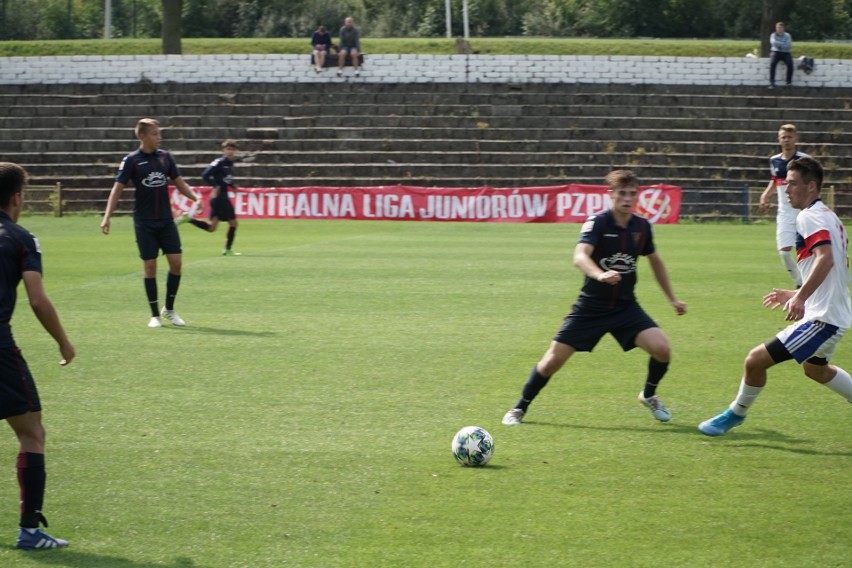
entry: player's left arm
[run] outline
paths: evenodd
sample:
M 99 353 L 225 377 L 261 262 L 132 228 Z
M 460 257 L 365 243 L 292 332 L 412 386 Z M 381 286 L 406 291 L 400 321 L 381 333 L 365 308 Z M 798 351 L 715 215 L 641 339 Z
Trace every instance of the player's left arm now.
M 823 283 L 834 266 L 834 260 L 830 242 L 824 242 L 814 246 L 811 251 L 815 261 L 807 278 L 800 287 L 784 305 L 784 310 L 788 313 L 784 320 L 793 321 L 801 319 L 804 315 L 806 301 Z
M 25 270 L 22 275 L 31 308 L 41 324 L 57 343 L 62 357 L 60 365 L 66 365 L 74 359 L 76 353 L 73 345 L 70 341 L 61 323 L 56 309 L 44 290 L 41 273 L 34 270 Z
M 192 201 L 196 202 L 200 201 L 200 195 L 195 192 L 185 181 L 181 176 L 180 176 L 173 179 L 174 184 L 182 194 Z
M 673 291 L 665 265 L 661 257 L 655 252 L 647 255 L 650 265 L 656 280 L 678 315 L 684 315 L 687 310 L 687 304 L 677 299 Z

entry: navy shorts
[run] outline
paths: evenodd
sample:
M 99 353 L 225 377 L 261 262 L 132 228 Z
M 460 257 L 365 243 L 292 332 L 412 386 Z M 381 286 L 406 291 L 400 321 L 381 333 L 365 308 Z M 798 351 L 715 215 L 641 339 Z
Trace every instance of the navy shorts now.
M 180 237 L 177 227 L 172 219 L 154 220 L 135 221 L 136 240 L 141 260 L 151 260 L 157 258 L 161 249 L 164 254 L 177 254 L 182 253 Z
M 19 349 L 13 347 L 0 349 L 0 420 L 30 412 L 41 411 L 41 404 L 35 382 Z
M 628 351 L 636 347 L 635 340 L 639 333 L 647 329 L 659 327 L 644 311 L 636 302 L 618 308 L 604 311 L 586 308 L 578 304 L 565 319 L 562 326 L 553 339 L 558 342 L 568 345 L 579 351 L 591 351 L 606 333 L 612 334 L 624 351 Z
M 234 208 L 229 198 L 225 197 L 218 197 L 210 201 L 211 212 L 209 218 L 217 218 L 221 221 L 228 221 L 236 219 L 236 216 Z

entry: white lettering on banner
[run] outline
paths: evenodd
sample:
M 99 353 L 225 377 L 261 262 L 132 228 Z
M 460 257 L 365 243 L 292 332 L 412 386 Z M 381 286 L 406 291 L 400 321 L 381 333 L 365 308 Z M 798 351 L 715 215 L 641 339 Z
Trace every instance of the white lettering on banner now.
M 236 211 L 238 215 L 254 216 L 283 217 L 287 218 L 300 217 L 334 218 L 351 217 L 357 217 L 352 194 L 286 193 L 263 192 L 261 193 L 237 193 L 234 197 Z
M 367 194 L 363 196 L 363 216 L 371 218 L 415 218 L 413 203 L 411 196 L 407 195 L 380 194 L 374 195 Z
M 546 214 L 548 196 L 543 194 L 528 194 L 520 195 L 517 191 L 508 196 L 500 195 L 458 196 L 436 195 L 428 195 L 426 208 L 420 208 L 420 219 L 439 219 L 443 220 L 460 219 L 478 220 L 497 218 L 535 218 L 542 217 Z
M 587 217 L 612 207 L 611 197 L 605 193 L 560 193 L 557 197 L 557 216 L 562 217 L 569 211 L 571 216 L 578 217 Z

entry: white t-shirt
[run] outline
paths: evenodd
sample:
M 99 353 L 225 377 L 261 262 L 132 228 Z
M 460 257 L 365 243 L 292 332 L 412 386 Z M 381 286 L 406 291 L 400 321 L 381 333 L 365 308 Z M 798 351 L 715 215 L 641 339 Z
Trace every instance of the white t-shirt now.
M 796 220 L 797 233 L 796 246 L 798 265 L 804 281 L 808 278 L 815 262 L 813 251 L 814 246 L 829 244 L 834 261 L 834 265 L 824 281 L 806 301 L 804 319 L 828 323 L 847 330 L 852 324 L 852 305 L 849 291 L 850 279 L 848 255 L 848 239 L 844 226 L 835 213 L 824 204 L 820 199 L 801 211 Z

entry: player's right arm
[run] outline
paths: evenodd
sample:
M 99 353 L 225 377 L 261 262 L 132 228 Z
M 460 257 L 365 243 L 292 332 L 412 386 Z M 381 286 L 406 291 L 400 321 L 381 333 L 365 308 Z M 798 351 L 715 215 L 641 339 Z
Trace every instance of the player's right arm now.
M 62 357 L 60 365 L 67 365 L 75 358 L 75 348 L 68 338 L 53 304 L 44 290 L 41 273 L 34 270 L 28 270 L 23 272 L 22 276 L 32 310 L 41 324 L 57 343 Z
M 621 274 L 615 271 L 604 271 L 591 256 L 594 250 L 594 246 L 588 243 L 581 242 L 576 245 L 574 253 L 574 265 L 590 278 L 608 284 L 617 284 L 621 279 Z
M 766 188 L 763 192 L 760 197 L 759 204 L 759 209 L 764 212 L 769 209 L 772 198 L 776 193 L 776 183 L 773 178 L 769 183 Z
M 111 216 L 117 207 L 119 200 L 124 189 L 125 185 L 119 182 L 115 182 L 111 190 L 108 200 L 105 213 L 101 225 L 102 234 L 109 234 L 110 230 L 110 222 Z

